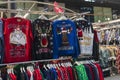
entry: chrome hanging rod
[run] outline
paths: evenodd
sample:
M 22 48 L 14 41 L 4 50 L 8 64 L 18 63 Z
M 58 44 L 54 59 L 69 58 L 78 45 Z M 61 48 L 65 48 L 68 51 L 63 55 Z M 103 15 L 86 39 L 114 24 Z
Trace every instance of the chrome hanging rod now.
M 22 64 L 26 64 L 39 62 L 48 62 L 55 61 L 59 61 L 63 60 L 61 61 L 67 60 L 71 60 L 71 58 L 69 57 L 67 58 L 62 58 L 56 59 L 52 59 L 40 60 L 30 61 L 20 62 L 10 63 L 0 64 L 0 66 L 15 65 Z

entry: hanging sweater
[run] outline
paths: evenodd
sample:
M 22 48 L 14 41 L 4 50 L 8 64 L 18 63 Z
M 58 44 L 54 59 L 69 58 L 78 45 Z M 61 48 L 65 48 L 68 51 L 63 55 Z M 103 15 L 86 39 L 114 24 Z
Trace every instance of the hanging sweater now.
M 4 49 L 4 43 L 3 30 L 3 22 L 4 21 L 0 20 L 0 63 L 4 62 L 3 61 Z
M 6 44 L 5 49 L 4 62 L 7 63 L 14 62 L 18 62 L 27 61 L 31 59 L 31 48 L 33 37 L 32 35 L 31 24 L 29 20 L 16 17 L 17 18 L 10 18 L 6 19 L 5 23 L 4 34 L 5 46 Z
M 34 42 L 33 47 L 33 51 L 34 51 L 32 56 L 33 58 L 34 59 L 38 59 L 36 60 L 43 59 L 48 59 L 52 58 L 53 50 L 52 51 L 53 44 L 53 40 L 52 42 L 53 37 L 52 36 L 52 32 L 51 21 L 47 20 L 37 19 L 31 24 L 33 24 L 32 28 L 33 28 Z
M 70 20 L 56 20 L 55 22 L 54 20 L 52 27 L 53 25 L 53 44 L 54 42 L 53 47 L 53 55 L 54 53 L 53 58 L 57 58 L 61 56 L 70 56 L 77 57 L 79 54 L 78 42 L 76 32 L 76 28 L 74 22 L 73 22 Z

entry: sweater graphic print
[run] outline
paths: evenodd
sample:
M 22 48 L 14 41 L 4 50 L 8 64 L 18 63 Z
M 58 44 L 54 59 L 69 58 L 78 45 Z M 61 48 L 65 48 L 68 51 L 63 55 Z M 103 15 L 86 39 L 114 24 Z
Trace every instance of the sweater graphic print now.
M 26 29 L 24 28 L 19 25 L 18 26 L 14 24 L 12 25 L 9 25 L 9 27 L 12 27 L 14 25 L 15 27 L 11 33 L 10 34 L 9 38 L 11 47 L 10 51 L 10 55 L 14 57 L 18 56 L 22 56 L 20 57 L 25 56 L 25 48 L 26 40 L 26 36 L 24 32 L 22 30 Z M 24 24 L 23 26 L 25 27 Z M 21 28 L 20 29 L 20 27 L 21 27 Z
M 33 28 L 34 42 L 33 49 L 34 47 L 33 51 L 34 50 L 32 57 L 35 59 L 39 60 L 40 59 L 48 59 L 52 58 L 53 50 L 52 51 L 53 44 L 53 40 L 52 42 L 53 37 L 52 36 L 52 32 L 51 21 L 47 20 L 37 19 L 33 22 L 33 27 L 31 28 Z

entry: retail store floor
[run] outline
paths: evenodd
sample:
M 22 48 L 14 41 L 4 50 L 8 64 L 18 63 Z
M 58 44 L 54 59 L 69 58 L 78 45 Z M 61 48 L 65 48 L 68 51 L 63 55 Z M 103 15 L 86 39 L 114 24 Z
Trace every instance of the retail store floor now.
M 120 75 L 114 75 L 116 76 L 107 77 L 103 80 L 120 80 Z

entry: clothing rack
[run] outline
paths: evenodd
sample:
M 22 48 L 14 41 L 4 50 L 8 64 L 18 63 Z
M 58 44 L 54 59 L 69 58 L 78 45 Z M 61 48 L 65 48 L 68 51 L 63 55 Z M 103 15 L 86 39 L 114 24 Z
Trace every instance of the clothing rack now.
M 115 27 L 103 28 L 97 31 L 102 31 L 112 29 L 116 29 L 120 28 L 120 26 L 116 27 L 118 26 Z
M 105 22 L 97 23 L 93 23 L 93 25 L 98 26 L 106 25 L 110 24 L 119 23 L 120 21 L 120 19 L 116 19 L 118 20 L 113 20 Z
M 33 11 L 32 8 L 37 4 L 41 4 L 45 5 L 54 6 L 54 4 L 42 2 L 34 1 L 20 1 L 16 0 L 18 1 L 0 1 L 0 4 L 4 4 L 19 3 L 33 3 L 31 7 L 27 10 L 23 10 L 11 9 L 7 8 L 9 9 L 1 8 L 0 7 L 0 12 L 12 13 L 16 13 L 21 12 L 32 14 L 36 14 L 51 15 L 56 16 L 57 15 L 61 15 L 61 13 L 49 12 L 37 11 Z M 45 62 L 58 61 L 71 60 L 71 58 L 62 58 L 58 59 L 54 59 L 40 60 L 33 61 L 19 62 L 12 63 L 0 64 L 0 66 L 12 65 L 23 64 L 33 63 L 40 62 Z M 89 13 L 90 12 L 78 13 L 70 9 L 60 6 L 61 7 L 67 11 L 67 12 L 64 13 L 64 15 L 71 16 L 71 17 L 75 16 L 79 16 L 84 15 Z
M 97 30 L 99 31 L 102 31 L 112 29 L 119 29 L 120 28 L 120 24 L 117 25 L 105 27 L 101 29 Z
M 31 10 L 33 8 L 35 4 L 41 4 L 45 5 L 54 6 L 54 4 L 43 2 L 38 1 L 40 2 L 37 1 L 21 1 L 15 0 L 17 1 L 12 1 L 8 0 L 10 1 L 0 1 L 0 4 L 4 4 L 17 3 L 33 3 L 32 7 L 33 6 L 32 8 L 31 6 Z M 78 13 L 68 8 L 63 7 L 61 6 L 57 6 L 62 8 L 63 8 L 63 9 L 68 11 L 72 13 L 74 13 L 78 15 L 83 15 L 80 13 Z M 94 14 L 90 14 L 86 13 L 88 14 L 83 14 L 85 15 L 94 16 L 92 15 L 100 16 L 104 16 L 102 15 Z M 11 10 L 10 7 L 9 10 Z M 108 16 L 110 15 L 105 15 Z M 29 8 L 28 10 L 30 10 Z M 1 9 L 0 11 L 1 13 Z M 13 13 L 14 13 L 14 12 L 13 11 Z M 90 12 L 89 11 L 89 13 L 90 13 Z
M 69 57 L 67 58 L 62 58 L 56 59 L 52 59 L 40 60 L 31 61 L 21 62 L 10 63 L 0 64 L 0 66 L 15 65 L 22 64 L 24 64 L 34 63 L 41 62 L 46 62 L 59 61 L 64 61 L 69 60 L 70 62 L 71 58 Z
M 18 3 L 32 3 L 31 7 L 27 10 L 22 10 L 20 11 L 15 9 L 5 8 L 0 8 L 0 12 L 5 12 L 10 14 L 11 13 L 25 12 L 25 15 L 24 16 L 28 14 L 28 15 L 31 14 L 37 14 L 50 15 L 61 15 L 61 13 L 50 12 L 36 11 L 32 10 L 33 7 L 37 4 L 47 5 L 50 6 L 54 7 L 54 4 L 50 3 L 42 2 L 38 1 L 40 2 L 36 1 L 21 1 L 15 0 L 17 1 L 0 1 L 0 4 L 5 4 Z M 58 5 L 58 7 L 60 7 L 67 11 L 68 12 L 63 13 L 66 15 L 71 17 L 72 15 L 72 17 L 77 15 L 78 16 L 84 15 L 89 13 L 91 12 L 78 13 L 72 10 Z M 3 16 L 2 14 L 1 17 Z
M 37 14 L 50 15 L 61 15 L 61 13 L 49 12 L 36 11 L 33 11 L 23 10 L 19 12 L 23 12 L 33 14 Z M 9 9 L 11 10 L 7 9 L 1 9 L 0 7 L 0 11 L 5 12 L 14 13 L 18 13 L 19 11 L 20 10 Z M 80 15 L 78 16 L 83 15 L 88 13 L 90 12 L 85 12 L 83 13 L 78 14 L 70 13 L 65 13 L 63 14 L 69 16 Z
M 15 0 L 17 1 L 0 1 L 0 4 L 6 4 L 10 3 L 8 4 L 13 3 L 33 3 L 34 5 L 37 4 L 41 4 L 45 5 L 54 6 L 54 4 L 43 2 L 38 1 L 40 2 L 37 1 L 21 1 Z M 60 6 L 57 7 L 60 7 L 70 12 L 75 13 L 76 13 L 76 12 L 70 9 Z
M 119 24 L 120 26 L 120 19 L 116 19 L 118 20 L 114 20 L 101 23 L 93 23 L 94 28 L 98 30 L 98 31 L 102 31 L 112 29 L 116 29 L 120 28 Z
M 100 45 L 98 46 L 108 47 L 106 46 L 111 46 L 112 48 L 112 46 L 116 47 L 118 45 Z
M 80 61 L 85 60 L 93 60 L 93 57 L 91 56 L 79 56 L 76 60 Z

